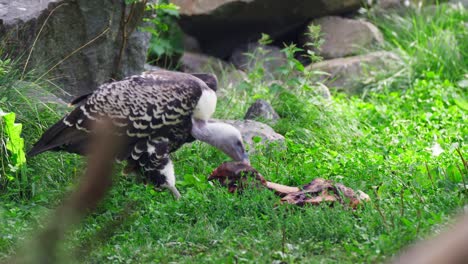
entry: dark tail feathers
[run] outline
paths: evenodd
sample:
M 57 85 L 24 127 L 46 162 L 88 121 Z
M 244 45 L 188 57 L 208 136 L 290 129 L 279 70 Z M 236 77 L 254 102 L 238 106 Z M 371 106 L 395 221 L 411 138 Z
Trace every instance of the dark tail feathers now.
M 61 120 L 48 129 L 42 136 L 39 140 L 27 153 L 27 157 L 32 157 L 46 151 L 51 150 L 55 150 L 62 149 L 67 150 L 66 147 L 68 145 L 75 146 L 82 142 L 86 139 L 86 133 L 78 130 L 73 127 L 66 126 L 62 118 Z M 70 152 L 76 152 L 75 150 Z

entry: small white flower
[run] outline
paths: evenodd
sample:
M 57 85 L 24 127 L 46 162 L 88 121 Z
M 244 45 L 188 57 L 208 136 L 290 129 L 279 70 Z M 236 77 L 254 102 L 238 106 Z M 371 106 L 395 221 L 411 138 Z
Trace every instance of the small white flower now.
M 436 142 L 430 149 L 432 151 L 432 155 L 436 157 L 440 155 L 444 151 L 440 145 L 440 144 Z
M 461 145 L 457 142 L 451 144 L 451 149 L 454 150 L 459 148 L 460 146 Z

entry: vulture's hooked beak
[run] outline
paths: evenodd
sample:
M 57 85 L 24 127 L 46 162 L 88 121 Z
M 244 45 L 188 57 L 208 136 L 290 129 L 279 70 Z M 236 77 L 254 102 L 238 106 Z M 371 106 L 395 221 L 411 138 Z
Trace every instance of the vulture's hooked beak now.
M 236 142 L 231 153 L 229 153 L 230 155 L 233 160 L 244 163 L 245 164 L 250 165 L 249 155 L 248 154 L 244 146 L 240 138 L 240 140 Z
M 250 162 L 249 157 L 246 151 L 243 155 L 241 162 L 247 165 L 250 165 Z

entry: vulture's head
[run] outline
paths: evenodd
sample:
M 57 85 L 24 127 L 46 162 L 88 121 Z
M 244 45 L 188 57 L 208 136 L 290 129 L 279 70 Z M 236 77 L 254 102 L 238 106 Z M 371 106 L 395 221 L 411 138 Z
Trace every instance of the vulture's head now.
M 214 137 L 219 137 L 217 140 L 218 144 L 216 147 L 223 151 L 223 152 L 234 160 L 243 162 L 247 164 L 250 164 L 248 156 L 243 141 L 242 136 L 239 130 L 233 126 L 225 123 L 213 123 L 215 130 L 213 134 Z
M 209 144 L 219 149 L 234 160 L 242 162 L 246 164 L 250 164 L 249 158 L 245 148 L 241 134 L 239 130 L 233 126 L 225 123 L 212 121 L 208 122 L 196 122 L 195 120 L 192 130 L 192 135 L 196 138 Z

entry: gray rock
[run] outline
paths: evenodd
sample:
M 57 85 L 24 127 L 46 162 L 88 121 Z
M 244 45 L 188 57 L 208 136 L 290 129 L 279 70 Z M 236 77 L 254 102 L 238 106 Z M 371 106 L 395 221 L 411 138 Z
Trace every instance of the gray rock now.
M 410 1 L 406 0 L 374 0 L 369 5 L 370 9 L 368 9 L 369 13 L 369 16 L 377 17 L 384 16 L 391 14 L 405 15 L 410 9 Z
M 404 7 L 404 0 L 379 0 L 374 6 L 374 7 L 385 10 L 394 9 L 398 9 Z
M 280 117 L 269 103 L 263 100 L 259 99 L 254 102 L 249 108 L 246 113 L 244 119 L 249 120 L 254 120 L 259 119 L 263 121 L 268 121 L 273 123 L 279 119 Z
M 223 96 L 229 95 L 229 90 L 234 89 L 238 84 L 247 79 L 246 75 L 243 71 L 239 70 L 232 66 L 231 66 L 226 70 L 222 71 L 221 73 L 217 75 L 218 79 L 218 90 L 217 92 L 218 98 L 225 97 Z
M 184 52 L 184 53 L 179 61 L 180 67 L 182 71 L 187 72 L 211 72 L 217 75 L 221 73 L 224 69 L 229 68 L 229 64 L 223 60 L 210 56 L 198 53 L 188 52 Z
M 333 16 L 325 17 L 313 21 L 312 24 L 320 26 L 324 42 L 318 52 L 323 58 L 328 59 L 344 57 L 357 54 L 376 45 L 381 45 L 383 42 L 383 37 L 380 31 L 371 23 L 361 20 L 357 20 Z M 306 35 L 303 41 L 306 42 L 313 41 Z
M 238 129 L 241 133 L 244 141 L 250 146 L 250 150 L 254 150 L 256 144 L 270 145 L 272 143 L 277 144 L 283 147 L 285 138 L 281 135 L 277 133 L 269 126 L 265 124 L 256 121 L 250 120 L 223 120 L 221 121 L 232 125 Z M 258 143 L 256 138 L 261 139 Z
M 202 53 L 202 51 L 200 45 L 197 40 L 197 39 L 189 35 L 185 34 L 183 36 L 183 43 L 184 51 L 188 52 L 201 53 Z
M 250 43 L 242 48 L 236 48 L 230 58 L 230 62 L 238 68 L 242 70 L 247 72 L 252 70 L 256 67 L 262 67 L 265 71 L 265 76 L 269 79 L 274 79 L 275 74 L 278 68 L 279 68 L 287 63 L 287 59 L 285 54 L 281 50 L 279 47 L 267 45 L 261 45 L 257 43 Z
M 328 15 L 343 14 L 360 9 L 361 0 L 319 0 L 315 1 L 293 0 L 286 1 L 282 0 L 170 0 L 180 7 L 180 18 L 179 23 L 184 31 L 197 39 L 205 53 L 226 59 L 236 47 L 243 43 L 257 40 L 261 33 L 265 33 L 276 39 L 300 28 L 311 19 Z
M 329 74 L 328 76 L 322 78 L 322 81 L 328 86 L 350 94 L 355 94 L 361 92 L 360 88 L 361 88 L 364 80 L 368 78 L 372 71 L 381 71 L 385 70 L 390 71 L 396 68 L 401 61 L 398 56 L 390 52 L 380 51 L 363 55 L 329 60 L 324 61 L 308 66 L 308 70 L 316 70 L 325 72 Z
M 111 79 L 119 79 L 125 76 L 142 72 L 146 57 L 146 53 L 150 35 L 134 29 L 140 25 L 144 10 L 142 3 L 136 5 L 132 17 L 127 25 L 126 31 L 130 34 L 126 46 L 121 50 L 123 35 L 123 29 L 121 25 L 123 13 L 130 13 L 130 7 L 124 5 L 124 0 L 91 1 L 87 0 L 64 1 L 42 0 L 22 0 L 12 1 L 0 0 L 0 35 L 0 40 L 8 43 L 7 47 L 11 48 L 10 56 L 21 56 L 25 59 L 31 49 L 33 42 L 37 39 L 28 62 L 28 69 L 34 69 L 37 75 L 49 72 L 45 77 L 52 80 L 59 85 L 72 96 L 86 93 L 95 89 L 98 85 Z
M 163 68 L 156 66 L 146 63 L 144 66 L 144 70 L 147 71 L 153 71 L 164 70 Z
M 330 91 L 328 87 L 327 86 L 322 84 L 323 83 L 318 83 L 315 89 L 316 94 L 320 96 L 326 100 L 331 100 L 332 96 Z
M 39 1 L 35 0 L 20 0 L 16 1 L 6 0 L 0 0 L 0 19 L 4 26 L 11 26 L 16 24 L 20 22 L 24 22 L 28 21 L 37 17 L 48 8 L 49 4 L 52 3 L 58 2 L 61 0 L 43 0 Z
M 449 3 L 456 4 L 456 5 L 460 4 L 462 6 L 466 8 L 468 8 L 468 0 L 450 0 Z
M 210 56 L 202 54 L 189 52 L 184 52 L 179 62 L 181 70 L 188 73 L 197 73 L 204 72 L 211 73 L 215 74 L 218 78 L 218 85 L 220 89 L 217 96 L 223 96 L 225 91 L 223 90 L 229 88 L 237 84 L 242 81 L 245 77 L 245 73 L 237 69 L 232 65 L 220 59 Z

